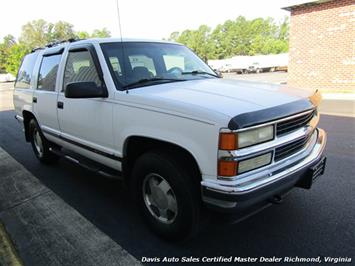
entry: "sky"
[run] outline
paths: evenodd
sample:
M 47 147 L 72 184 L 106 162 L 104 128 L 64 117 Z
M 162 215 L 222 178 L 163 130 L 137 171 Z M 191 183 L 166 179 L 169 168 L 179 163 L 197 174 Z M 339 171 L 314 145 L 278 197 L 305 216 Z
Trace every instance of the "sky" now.
M 280 21 L 290 13 L 280 9 L 289 4 L 291 0 L 191 0 L 118 0 L 121 20 L 123 38 L 132 38 L 160 39 L 169 37 L 170 33 L 187 29 L 194 29 L 203 24 L 213 27 L 229 19 L 234 19 L 240 15 L 244 16 L 250 19 L 258 17 L 273 17 L 276 21 Z M 32 20 L 41 19 L 54 23 L 60 20 L 73 24 L 75 31 L 90 31 L 106 27 L 111 33 L 112 37 L 119 37 L 120 33 L 118 25 L 118 21 L 116 0 L 61 0 L 57 1 L 43 0 L 8 0 L 1 2 L 0 25 L 0 41 L 6 34 L 11 34 L 17 38 L 21 35 L 21 26 Z

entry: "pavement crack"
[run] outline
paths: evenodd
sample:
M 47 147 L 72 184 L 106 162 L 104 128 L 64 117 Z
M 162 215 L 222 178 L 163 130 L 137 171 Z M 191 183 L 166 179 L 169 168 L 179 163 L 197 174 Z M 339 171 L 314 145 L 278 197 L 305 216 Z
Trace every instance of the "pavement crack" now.
M 47 189 L 44 189 L 44 191 L 42 191 L 33 195 L 14 204 L 9 207 L 6 208 L 2 210 L 0 210 L 0 216 L 4 213 L 15 208 L 24 204 L 41 196 L 44 195 L 51 193 L 51 191 Z

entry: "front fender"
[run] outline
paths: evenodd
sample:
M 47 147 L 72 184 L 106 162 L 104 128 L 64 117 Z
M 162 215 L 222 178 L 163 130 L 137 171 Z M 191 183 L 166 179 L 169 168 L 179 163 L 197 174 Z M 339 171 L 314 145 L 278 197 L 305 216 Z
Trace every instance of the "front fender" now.
M 180 117 L 154 111 L 145 110 L 129 107 L 122 107 L 118 110 L 114 112 L 114 128 L 115 144 L 117 151 L 121 151 L 121 156 L 123 156 L 124 146 L 127 139 L 133 136 L 145 137 L 174 144 L 186 150 L 195 158 L 202 175 L 212 175 L 216 176 L 217 170 L 217 163 L 218 141 L 219 128 L 217 126 L 190 119 L 184 117 Z M 129 120 L 124 118 L 129 116 Z

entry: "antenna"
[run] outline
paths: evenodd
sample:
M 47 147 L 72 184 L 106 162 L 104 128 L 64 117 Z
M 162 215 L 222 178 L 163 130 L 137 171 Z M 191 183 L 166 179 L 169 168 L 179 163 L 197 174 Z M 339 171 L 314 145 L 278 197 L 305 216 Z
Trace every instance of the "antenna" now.
M 123 72 L 127 72 L 125 70 L 125 53 L 124 49 L 123 36 L 121 24 L 120 10 L 119 5 L 119 0 L 116 0 L 116 4 L 118 20 L 119 33 L 120 35 L 122 50 L 122 57 L 123 55 L 122 62 L 122 67 L 121 71 L 123 76 L 123 79 L 126 81 L 125 73 Z M 127 88 L 126 93 L 128 93 L 128 89 Z
M 117 10 L 118 22 L 119 30 L 121 42 L 123 41 L 122 34 L 123 36 L 122 32 L 121 21 L 120 16 L 119 1 L 120 0 L 116 0 L 116 6 Z

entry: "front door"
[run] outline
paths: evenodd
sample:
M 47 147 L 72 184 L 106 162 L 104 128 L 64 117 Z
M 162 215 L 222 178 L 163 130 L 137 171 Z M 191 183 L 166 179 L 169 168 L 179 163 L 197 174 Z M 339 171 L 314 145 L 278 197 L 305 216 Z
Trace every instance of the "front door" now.
M 112 119 L 113 105 L 108 98 L 90 98 L 80 99 L 66 98 L 64 94 L 66 85 L 73 82 L 94 82 L 99 86 L 103 84 L 102 75 L 99 75 L 100 68 L 95 50 L 93 46 L 88 47 L 79 47 L 69 49 L 64 72 L 62 92 L 58 96 L 58 116 L 62 139 L 70 144 L 71 148 L 84 155 L 110 166 L 116 166 L 113 160 L 119 160 L 115 154 L 113 147 L 113 132 Z

